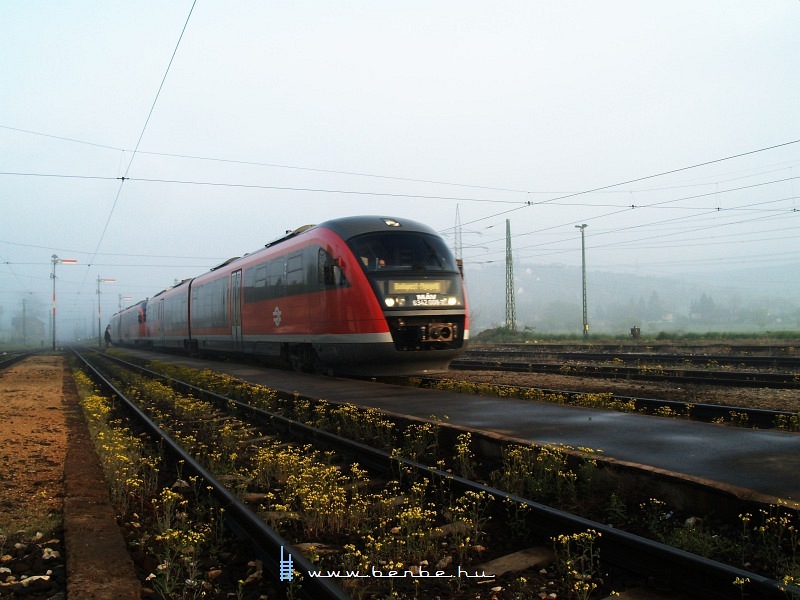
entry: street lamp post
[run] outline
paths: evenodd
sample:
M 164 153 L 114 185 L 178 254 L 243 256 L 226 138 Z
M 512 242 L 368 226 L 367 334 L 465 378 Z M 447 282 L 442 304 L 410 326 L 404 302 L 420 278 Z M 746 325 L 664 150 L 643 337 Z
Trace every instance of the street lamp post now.
M 97 295 L 98 317 L 98 348 L 102 348 L 102 340 L 103 334 L 101 326 L 101 312 L 100 283 L 109 283 L 117 281 L 113 278 L 101 278 L 98 274 L 97 281 Z
M 56 267 L 57 264 L 77 264 L 77 259 L 61 259 L 55 254 L 51 255 L 52 271 L 51 277 L 53 282 L 52 301 L 52 350 L 56 351 Z
M 575 225 L 576 228 L 580 229 L 581 233 L 582 265 L 582 297 L 583 319 L 583 335 L 585 339 L 588 336 L 589 328 L 587 312 L 586 275 L 585 243 L 585 238 L 584 231 L 587 226 L 585 223 L 581 225 Z

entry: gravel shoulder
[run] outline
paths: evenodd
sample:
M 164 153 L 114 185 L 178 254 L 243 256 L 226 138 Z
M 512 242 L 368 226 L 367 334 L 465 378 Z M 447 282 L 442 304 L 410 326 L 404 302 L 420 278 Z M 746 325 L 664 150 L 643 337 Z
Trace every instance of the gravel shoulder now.
M 78 396 L 72 376 L 64 357 L 56 355 L 36 355 L 0 372 L 0 492 L 0 564 L 8 570 L 0 573 L 0 596 L 11 594 L 33 599 L 50 598 L 59 593 L 88 600 L 105 598 L 138 599 L 140 586 L 110 503 L 102 472 L 80 409 Z
M 46 526 L 48 521 L 55 522 L 62 510 L 64 493 L 63 473 L 67 444 L 67 427 L 62 387 L 63 358 L 56 356 L 37 356 L 13 366 L 0 374 L 0 439 L 4 440 L 0 448 L 0 530 L 12 532 L 36 524 Z

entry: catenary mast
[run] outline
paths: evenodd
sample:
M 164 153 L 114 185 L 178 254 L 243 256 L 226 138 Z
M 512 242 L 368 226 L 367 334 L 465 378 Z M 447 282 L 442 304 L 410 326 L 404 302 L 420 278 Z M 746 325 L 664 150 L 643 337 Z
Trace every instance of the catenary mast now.
M 515 300 L 512 249 L 511 244 L 511 236 L 510 221 L 508 218 L 506 221 L 506 321 L 505 326 L 510 330 L 516 330 L 516 315 Z

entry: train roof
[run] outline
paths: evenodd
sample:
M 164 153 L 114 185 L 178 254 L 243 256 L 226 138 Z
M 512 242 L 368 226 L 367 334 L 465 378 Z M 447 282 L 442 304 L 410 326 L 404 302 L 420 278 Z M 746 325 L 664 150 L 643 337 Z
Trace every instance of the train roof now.
M 413 220 L 380 216 L 353 216 L 328 220 L 316 225 L 312 224 L 302 226 L 293 230 L 289 230 L 283 235 L 267 243 L 262 247 L 252 252 L 247 253 L 240 257 L 233 257 L 214 267 L 209 270 L 209 273 L 242 259 L 247 258 L 294 238 L 303 233 L 319 228 L 327 228 L 346 240 L 367 233 L 373 233 L 379 231 L 406 231 L 438 235 L 434 229 L 426 225 Z M 172 287 L 165 289 L 157 295 L 169 291 Z
M 382 231 L 407 231 L 439 235 L 436 231 L 428 226 L 412 220 L 400 218 L 380 216 L 357 216 L 335 219 L 323 222 L 317 227 L 325 227 L 333 231 L 346 240 L 361 234 Z
M 266 244 L 265 243 L 265 247 L 268 248 L 279 243 L 292 238 L 308 230 L 316 227 L 316 225 L 310 224 L 299 227 L 294 230 L 287 230 L 285 234 Z
M 262 251 L 266 248 L 270 248 L 308 231 L 321 227 L 331 230 L 346 240 L 359 235 L 379 231 L 408 231 L 438 235 L 435 230 L 424 224 L 412 220 L 380 216 L 353 216 L 328 220 L 316 225 L 305 225 L 293 230 L 287 230 L 286 234 L 269 242 L 262 248 L 246 254 L 242 258 L 247 257 Z M 219 266 L 224 266 L 238 259 L 231 259 Z
M 231 257 L 222 263 L 216 266 L 211 268 L 210 271 L 214 271 L 228 265 L 229 264 L 243 257 Z
M 195 278 L 186 278 L 172 286 L 166 288 L 155 294 L 152 298 L 155 298 L 170 291 L 183 285 Z M 220 267 L 215 267 L 218 268 Z

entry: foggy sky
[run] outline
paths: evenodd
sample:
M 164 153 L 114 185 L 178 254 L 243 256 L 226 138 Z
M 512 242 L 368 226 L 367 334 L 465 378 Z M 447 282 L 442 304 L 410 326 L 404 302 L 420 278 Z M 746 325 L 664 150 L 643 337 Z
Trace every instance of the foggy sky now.
M 97 277 L 117 279 L 101 285 L 103 323 L 120 306 L 155 294 L 166 286 L 259 247 L 290 229 L 346 215 L 377 214 L 422 220 L 452 239 L 458 209 L 467 270 L 505 259 L 505 220 L 510 218 L 515 260 L 527 264 L 581 264 L 579 224 L 585 224 L 588 269 L 648 274 L 800 263 L 800 118 L 800 1 L 556 2 L 200 2 L 189 2 L 5 2 L 0 5 L 0 304 L 0 330 L 20 308 L 23 298 L 50 310 L 52 255 L 79 260 L 79 265 L 57 267 L 59 330 L 67 334 L 96 325 Z

